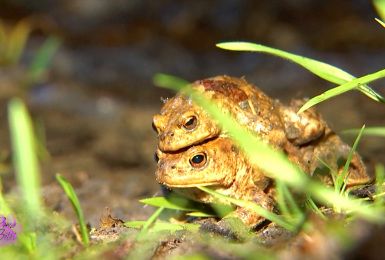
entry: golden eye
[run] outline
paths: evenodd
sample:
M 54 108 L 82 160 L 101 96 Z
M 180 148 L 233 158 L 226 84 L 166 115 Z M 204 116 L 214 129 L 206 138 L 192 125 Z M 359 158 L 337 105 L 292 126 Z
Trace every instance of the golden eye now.
M 186 121 L 183 124 L 183 128 L 189 131 L 190 131 L 195 129 L 197 125 L 197 121 L 198 121 L 196 117 L 197 116 L 190 116 L 192 117 L 188 117 Z
M 200 168 L 206 165 L 207 161 L 207 155 L 204 153 L 199 153 L 192 156 L 189 161 L 191 166 L 195 168 Z

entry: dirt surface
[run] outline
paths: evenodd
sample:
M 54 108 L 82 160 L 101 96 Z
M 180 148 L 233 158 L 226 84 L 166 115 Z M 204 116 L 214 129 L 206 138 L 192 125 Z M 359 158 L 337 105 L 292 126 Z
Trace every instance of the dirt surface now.
M 20 66 L 27 64 L 46 35 L 57 34 L 62 38 L 62 44 L 54 59 L 48 77 L 24 94 L 33 118 L 43 124 L 49 157 L 42 162 L 43 195 L 48 206 L 73 220 L 75 216 L 66 197 L 53 176 L 61 172 L 74 186 L 91 227 L 97 225 L 105 207 L 109 207 L 114 217 L 125 220 L 144 220 L 153 212 L 153 208 L 143 206 L 137 200 L 161 194 L 154 177 L 156 136 L 151 127 L 152 116 L 159 111 L 162 97 L 170 97 L 174 93 L 154 87 L 151 79 L 156 72 L 165 72 L 192 80 L 223 74 L 243 76 L 273 97 L 286 101 L 293 98 L 314 96 L 333 86 L 286 61 L 260 54 L 231 53 L 216 49 L 214 43 L 226 40 L 247 40 L 266 44 L 329 62 L 358 75 L 373 72 L 383 68 L 385 57 L 385 31 L 372 20 L 375 14 L 371 6 L 364 1 L 354 1 L 350 4 L 335 4 L 331 1 L 302 1 L 300 5 L 292 1 L 283 1 L 282 6 L 252 1 L 229 1 L 208 3 L 204 1 L 148 3 L 116 1 L 110 4 L 97 4 L 98 1 L 87 1 L 88 5 L 80 1 L 59 1 L 55 6 L 48 0 L 43 5 L 6 1 L 0 11 L 0 15 L 9 25 L 26 16 L 35 15 L 41 23 L 29 41 Z M 357 92 L 351 92 L 319 105 L 319 109 L 328 122 L 337 132 L 349 128 L 385 125 L 385 106 L 371 100 Z M 17 194 L 10 157 L 11 153 L 7 120 L 7 103 L 12 96 L 19 95 L 17 73 L 11 73 L 12 69 L 1 69 L 0 86 L 0 153 L 1 173 L 5 193 Z M 377 163 L 385 163 L 385 147 L 383 139 L 368 136 L 362 140 L 359 150 L 370 168 Z M 184 239 L 180 237 L 165 242 L 163 250 L 174 248 Z M 372 84 L 377 91 L 385 96 L 384 79 Z M 354 138 L 346 137 L 351 144 Z

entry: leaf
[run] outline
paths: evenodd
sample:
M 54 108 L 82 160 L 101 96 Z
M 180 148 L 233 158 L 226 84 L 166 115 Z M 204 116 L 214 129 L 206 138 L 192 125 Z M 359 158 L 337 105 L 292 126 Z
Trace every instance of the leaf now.
M 56 179 L 59 183 L 63 189 L 71 203 L 78 219 L 79 224 L 80 226 L 80 230 L 82 238 L 82 241 L 85 246 L 89 246 L 89 236 L 87 227 L 85 222 L 83 212 L 80 203 L 76 194 L 71 184 L 64 177 L 59 174 L 56 174 Z
M 298 114 L 315 105 L 330 98 L 341 94 L 348 91 L 356 88 L 359 86 L 381 78 L 385 77 L 385 69 L 364 76 L 363 77 L 357 78 L 339 86 L 331 89 L 319 95 L 312 98 L 308 101 L 299 109 Z M 383 102 L 382 97 L 381 98 L 381 102 Z
M 321 78 L 336 84 L 343 84 L 355 78 L 354 76 L 336 67 L 323 62 L 297 55 L 277 49 L 258 44 L 246 42 L 227 42 L 225 43 L 218 43 L 216 46 L 223 49 L 237 51 L 246 51 L 261 52 L 266 53 L 286 59 L 298 64 Z M 359 85 L 358 88 L 364 94 L 378 102 L 385 102 L 385 98 L 384 98 L 368 86 L 364 85 Z

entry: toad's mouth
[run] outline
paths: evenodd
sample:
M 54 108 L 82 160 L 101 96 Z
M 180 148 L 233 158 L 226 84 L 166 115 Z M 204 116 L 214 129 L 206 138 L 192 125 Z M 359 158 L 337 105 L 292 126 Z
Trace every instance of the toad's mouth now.
M 162 184 L 168 187 L 173 188 L 190 188 L 202 186 L 209 186 L 220 185 L 220 183 L 218 182 L 214 182 L 214 181 L 212 182 L 195 183 L 183 184 L 167 183 L 163 182 Z
M 219 134 L 211 134 L 201 137 L 187 145 L 183 146 L 177 146 L 177 148 L 173 149 L 172 149 L 168 147 L 168 149 L 165 149 L 164 145 L 158 146 L 158 149 L 164 153 L 167 154 L 177 154 L 182 153 L 186 151 L 195 146 L 201 146 L 206 144 L 217 139 L 219 136 Z

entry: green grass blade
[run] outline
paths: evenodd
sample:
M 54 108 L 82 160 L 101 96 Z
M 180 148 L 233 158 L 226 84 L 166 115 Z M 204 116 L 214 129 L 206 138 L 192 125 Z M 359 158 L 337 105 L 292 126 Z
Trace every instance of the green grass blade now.
M 385 137 L 385 127 L 378 126 L 380 127 L 366 127 L 363 133 L 363 135 L 368 136 L 372 136 Z M 350 129 L 340 132 L 343 134 L 353 134 L 355 135 L 359 133 L 361 129 Z
M 186 230 L 194 232 L 198 231 L 200 225 L 196 224 L 186 223 L 180 224 L 158 221 L 156 221 L 153 225 L 151 229 L 152 232 L 168 231 L 173 232 L 181 230 Z M 136 229 L 142 228 L 147 221 L 129 221 L 124 223 L 125 226 L 131 228 L 138 228 Z
M 300 113 L 313 106 L 317 104 L 333 97 L 341 94 L 356 88 L 365 84 L 385 77 L 385 69 L 384 69 L 371 74 L 369 74 L 364 76 L 350 81 L 339 86 L 328 90 L 323 93 L 312 98 L 308 101 L 299 109 L 298 113 Z M 381 97 L 379 101 L 384 102 L 384 99 Z
M 36 219 L 42 215 L 43 211 L 41 196 L 40 171 L 36 153 L 35 139 L 32 126 L 32 123 L 25 104 L 19 99 L 14 98 L 8 103 L 8 114 L 12 145 L 14 166 L 16 171 L 16 178 L 22 194 L 22 198 L 25 205 L 26 212 L 32 219 Z
M 343 84 L 354 79 L 354 76 L 336 67 L 329 64 L 305 57 L 287 52 L 277 49 L 258 44 L 246 42 L 227 42 L 223 43 L 218 43 L 216 46 L 223 49 L 237 51 L 247 51 L 267 53 L 276 56 L 289 60 L 303 67 L 321 78 L 336 84 Z M 359 84 L 361 85 L 357 86 L 359 90 L 369 97 L 379 102 L 385 102 L 385 98 L 384 98 L 368 86 Z
M 90 245 L 89 244 L 89 236 L 87 227 L 85 222 L 83 212 L 80 203 L 76 194 L 71 184 L 64 177 L 59 174 L 56 174 L 56 178 L 59 183 L 63 189 L 71 203 L 73 207 L 79 222 L 81 235 L 83 244 L 86 246 Z
M 182 197 L 175 197 L 173 196 L 169 198 L 161 197 L 156 197 L 148 198 L 140 200 L 140 202 L 151 206 L 159 207 L 163 207 L 169 209 L 179 210 L 184 211 L 198 211 L 202 210 L 197 207 L 194 207 L 191 202 L 187 199 Z
M 147 233 L 149 228 L 156 220 L 162 212 L 164 209 L 164 207 L 160 207 L 149 217 L 147 221 L 145 221 L 142 227 L 140 232 L 138 234 L 136 238 L 136 240 L 139 240 L 144 238 Z
M 374 0 L 372 1 L 375 8 L 381 19 L 385 21 L 385 0 Z
M 385 22 L 382 21 L 377 18 L 375 18 L 376 21 L 385 28 Z
M 348 169 L 349 171 L 349 166 L 351 162 L 353 156 L 357 148 L 359 142 L 361 138 L 363 132 L 365 128 L 365 125 L 363 125 L 352 147 L 349 152 L 348 157 L 346 161 L 343 169 L 343 173 L 338 176 L 337 178 L 336 185 L 338 188 L 341 194 L 343 194 L 345 191 L 347 183 L 347 179 L 349 174 Z
M 46 71 L 49 66 L 53 56 L 59 47 L 60 45 L 60 40 L 57 38 L 52 36 L 47 39 L 39 49 L 33 60 L 28 72 L 29 72 L 29 77 L 30 83 L 34 83 L 40 80 Z

